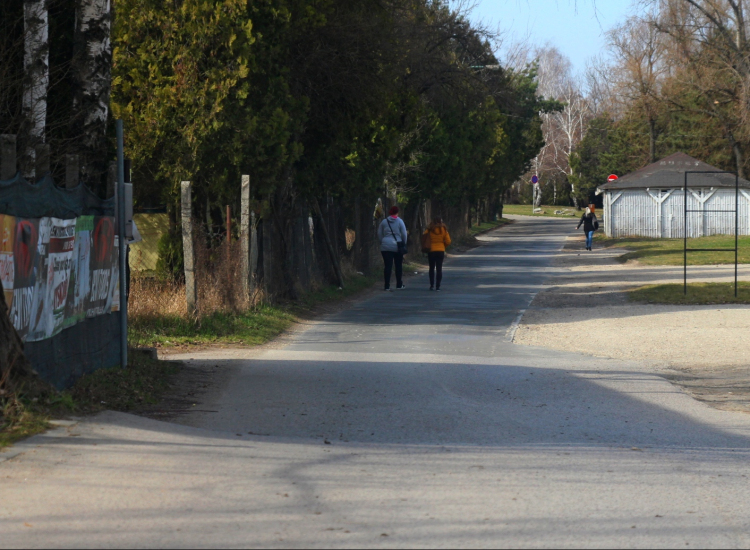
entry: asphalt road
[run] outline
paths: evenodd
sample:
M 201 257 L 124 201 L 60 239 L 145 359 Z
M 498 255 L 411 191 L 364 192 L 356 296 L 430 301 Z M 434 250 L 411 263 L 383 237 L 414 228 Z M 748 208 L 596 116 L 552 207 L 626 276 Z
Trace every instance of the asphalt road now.
M 407 290 L 379 294 L 316 323 L 272 349 L 214 351 L 184 358 L 215 365 L 227 375 L 202 401 L 199 410 L 174 424 L 108 412 L 18 446 L 22 454 L 0 464 L 0 546 L 197 547 L 750 547 L 749 482 L 750 416 L 711 409 L 672 386 L 653 367 L 511 344 L 513 324 L 556 269 L 549 266 L 573 226 L 570 220 L 526 218 L 483 238 L 484 246 L 447 261 L 442 294 L 427 291 L 426 276 L 410 278 Z M 586 352 L 586 334 L 570 334 Z

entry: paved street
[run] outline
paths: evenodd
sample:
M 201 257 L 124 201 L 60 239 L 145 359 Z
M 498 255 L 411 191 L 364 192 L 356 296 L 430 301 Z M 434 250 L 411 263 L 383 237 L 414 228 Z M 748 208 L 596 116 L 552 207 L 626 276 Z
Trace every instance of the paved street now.
M 511 344 L 511 334 L 520 314 L 557 269 L 549 266 L 575 221 L 520 218 L 514 225 L 483 236 L 483 246 L 447 261 L 442 293 L 429 292 L 425 274 L 407 280 L 407 290 L 376 294 L 266 349 L 207 351 L 183 359 L 214 364 L 226 373 L 200 404 L 200 410 L 170 424 L 119 413 L 106 413 L 22 444 L 25 452 L 0 464 L 0 547 L 37 546 L 178 547 L 746 547 L 750 546 L 750 416 L 710 409 L 659 377 L 654 367 Z M 586 334 L 570 334 L 586 352 Z

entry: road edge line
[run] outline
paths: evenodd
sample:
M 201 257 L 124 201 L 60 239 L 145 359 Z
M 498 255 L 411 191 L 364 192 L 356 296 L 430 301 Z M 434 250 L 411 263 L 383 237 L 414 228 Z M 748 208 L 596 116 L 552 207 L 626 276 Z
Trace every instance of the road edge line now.
M 509 342 L 513 342 L 516 332 L 518 329 L 521 321 L 527 309 L 521 309 L 519 313 L 516 318 L 506 332 Z

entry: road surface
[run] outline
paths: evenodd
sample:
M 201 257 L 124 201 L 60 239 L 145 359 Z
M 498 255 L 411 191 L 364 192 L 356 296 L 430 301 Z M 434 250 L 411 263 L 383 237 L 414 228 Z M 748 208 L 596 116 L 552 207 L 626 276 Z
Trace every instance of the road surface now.
M 0 464 L 0 547 L 76 546 L 125 547 L 750 547 L 749 481 L 750 416 L 711 409 L 669 384 L 650 366 L 511 344 L 511 334 L 520 314 L 550 277 L 560 272 L 550 261 L 572 229 L 570 220 L 520 218 L 515 224 L 482 237 L 483 246 L 447 261 L 442 293 L 429 292 L 425 275 L 410 279 L 406 290 L 378 294 L 314 324 L 272 348 L 207 352 L 184 358 L 215 364 L 225 375 L 200 404 L 200 410 L 172 424 L 119 413 L 105 413 L 22 444 L 19 455 Z M 585 353 L 587 335 L 571 333 Z

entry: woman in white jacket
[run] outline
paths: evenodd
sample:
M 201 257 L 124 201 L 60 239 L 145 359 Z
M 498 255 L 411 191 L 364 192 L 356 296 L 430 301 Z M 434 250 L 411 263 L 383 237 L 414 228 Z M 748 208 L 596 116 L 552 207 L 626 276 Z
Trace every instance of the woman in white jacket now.
M 398 216 L 399 210 L 397 206 L 392 206 L 389 212 L 389 216 L 382 221 L 378 228 L 377 234 L 380 242 L 380 248 L 384 261 L 384 291 L 390 291 L 390 282 L 392 269 L 395 262 L 395 270 L 397 289 L 404 289 L 402 274 L 403 257 L 405 253 L 407 240 L 407 232 L 405 224 Z

